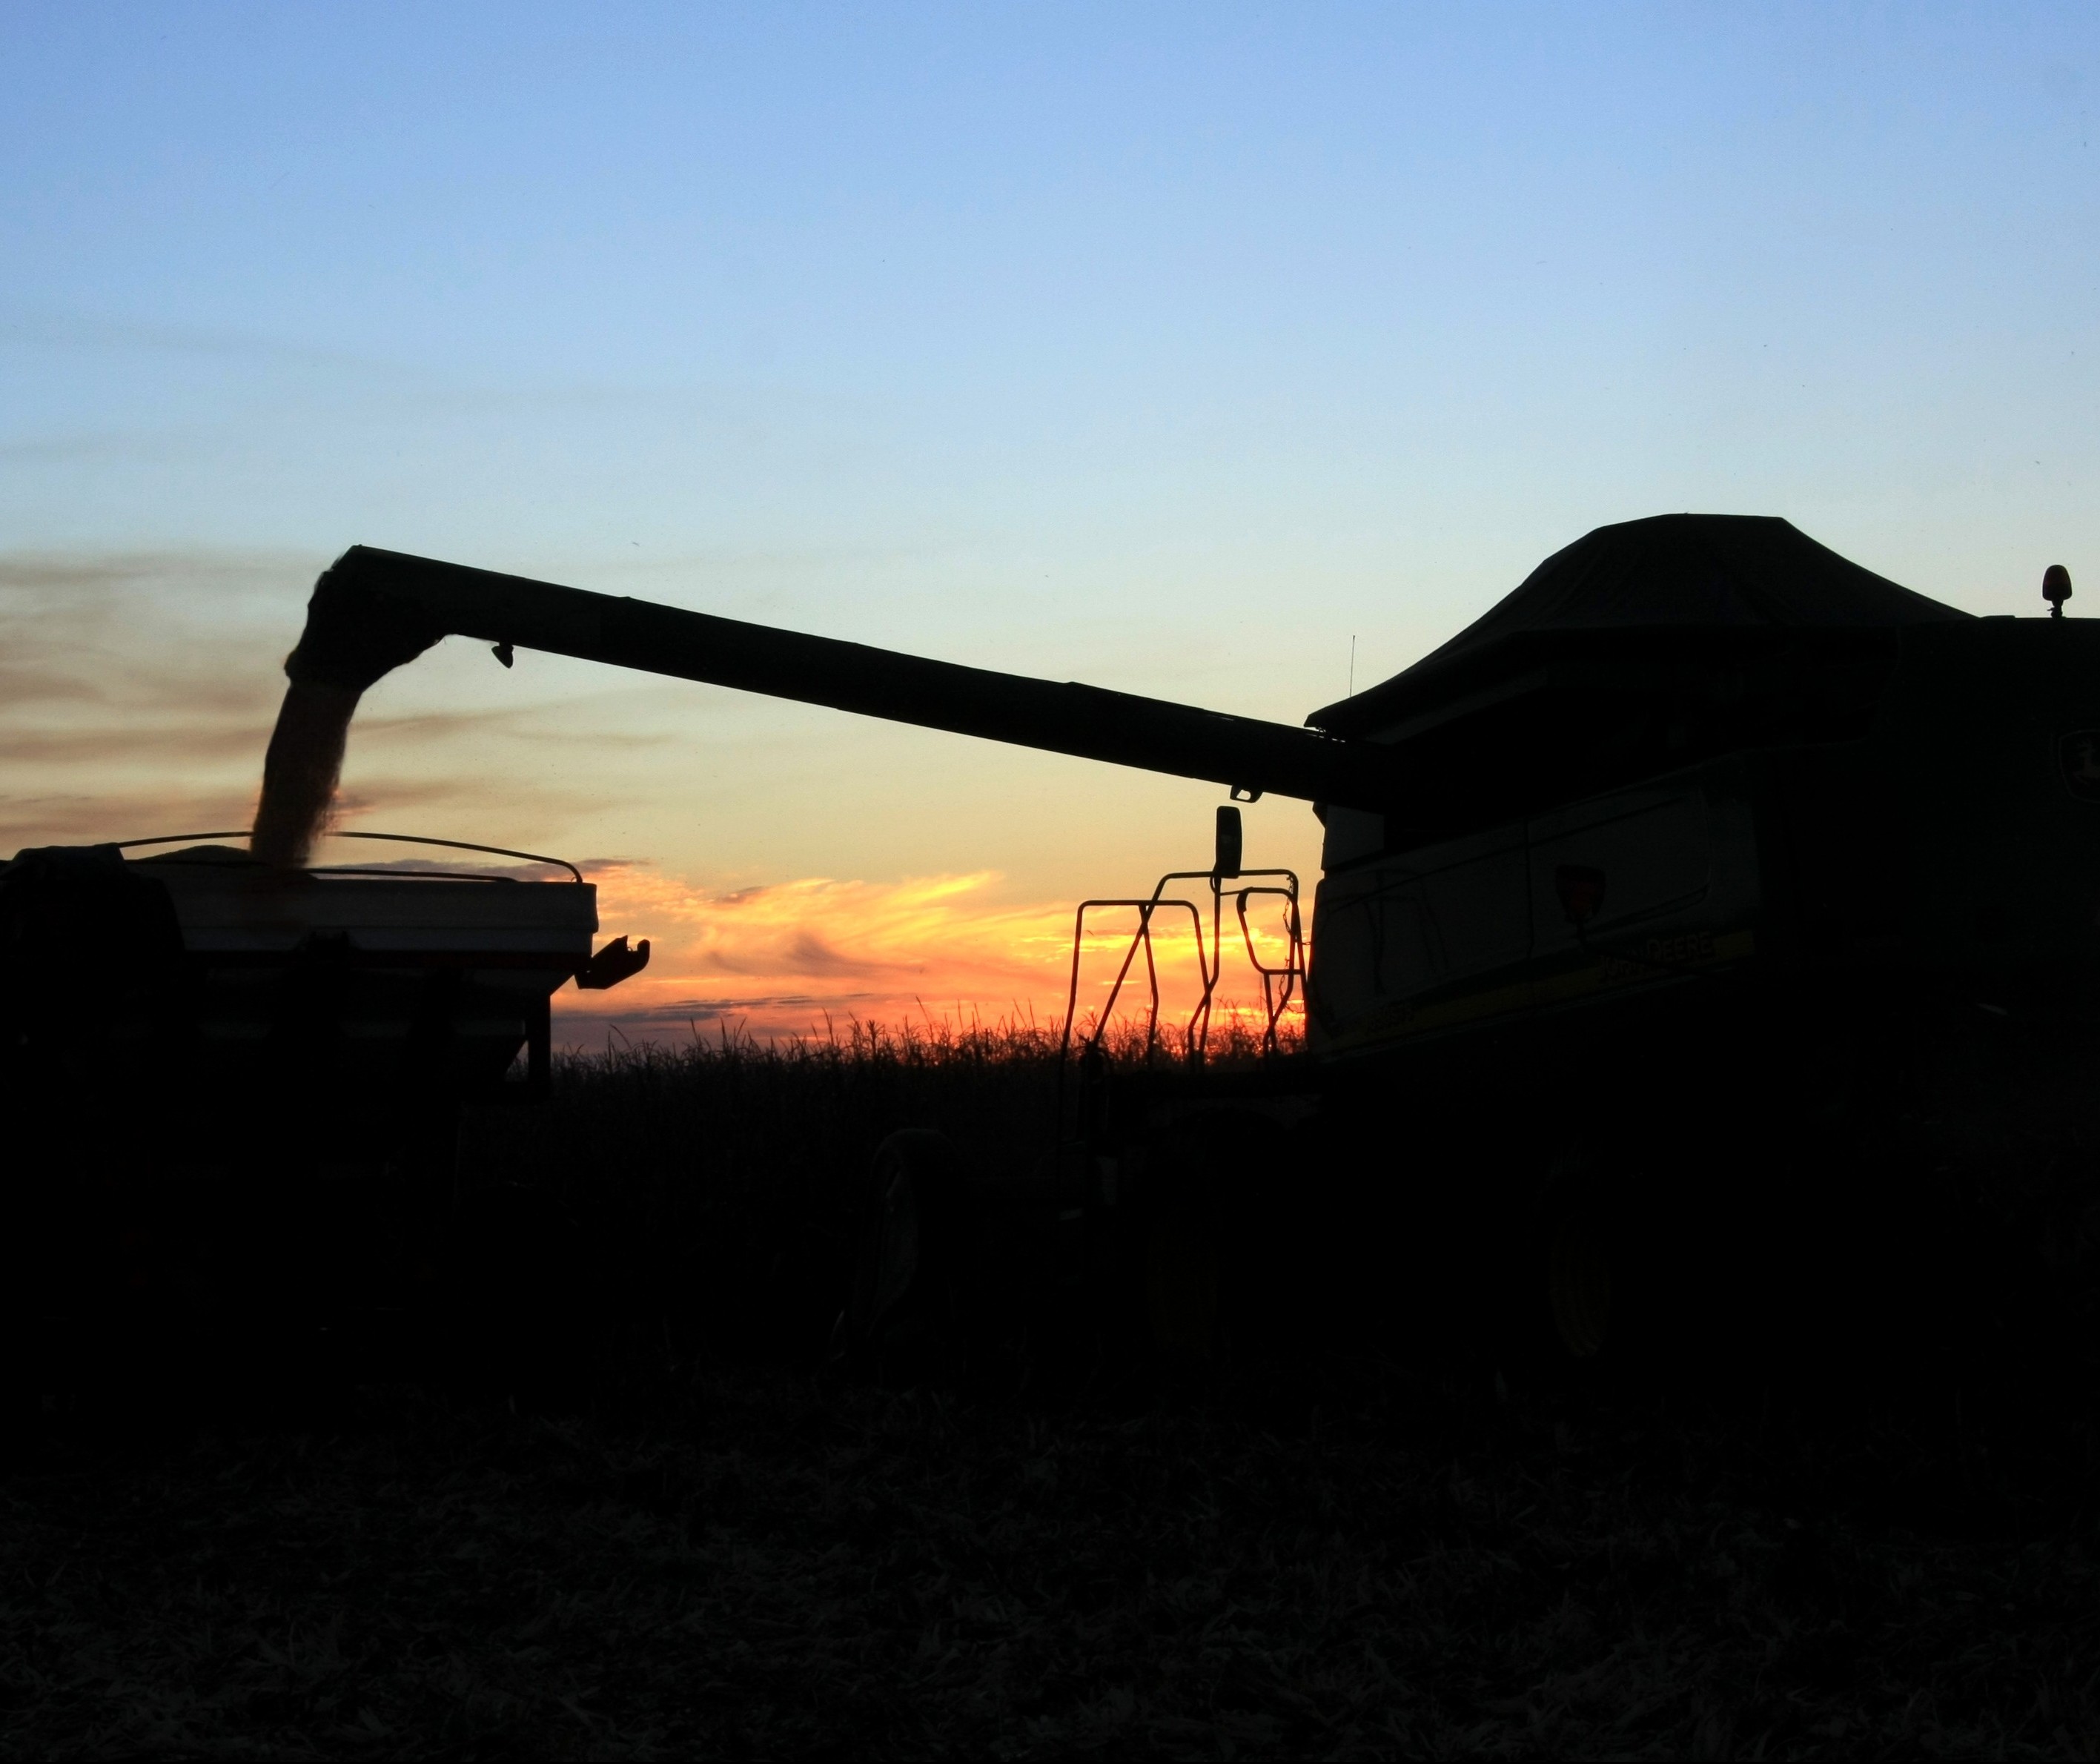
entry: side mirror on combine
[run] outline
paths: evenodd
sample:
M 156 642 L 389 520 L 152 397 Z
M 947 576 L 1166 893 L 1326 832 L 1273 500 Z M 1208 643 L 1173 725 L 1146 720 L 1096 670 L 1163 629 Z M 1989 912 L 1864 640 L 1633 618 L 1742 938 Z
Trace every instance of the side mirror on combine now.
M 1242 813 L 1237 806 L 1221 805 L 1216 810 L 1215 855 L 1212 875 L 1216 879 L 1236 879 L 1242 873 L 1243 831 Z

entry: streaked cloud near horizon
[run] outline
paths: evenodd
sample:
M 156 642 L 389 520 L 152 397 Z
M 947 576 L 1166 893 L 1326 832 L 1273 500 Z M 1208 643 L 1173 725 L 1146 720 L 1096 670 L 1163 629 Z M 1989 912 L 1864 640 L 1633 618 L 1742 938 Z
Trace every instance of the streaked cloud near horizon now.
M 593 871 L 603 930 L 614 936 L 646 926 L 654 946 L 650 968 L 610 993 L 562 994 L 558 1033 L 575 1039 L 610 1025 L 637 1037 L 726 1024 L 764 1035 L 823 1033 L 827 1017 L 840 1021 L 1057 1023 L 1070 986 L 1074 909 L 1066 902 L 1000 902 L 992 874 L 907 878 L 888 884 L 816 877 L 716 894 L 641 866 L 606 866 Z M 1135 912 L 1094 915 L 1083 950 L 1076 1003 L 1083 1023 L 1110 1006 L 1117 974 L 1136 925 Z M 1161 1022 L 1171 1030 L 1188 1020 L 1202 984 L 1185 918 L 1162 919 L 1154 944 L 1162 981 Z M 1228 947 L 1214 1009 L 1222 1016 L 1255 1009 L 1261 987 L 1238 946 L 1228 910 Z M 1141 1021 L 1147 1003 L 1140 968 L 1113 1007 L 1118 1021 Z M 1280 924 L 1255 922 L 1264 957 L 1275 965 L 1283 948 Z

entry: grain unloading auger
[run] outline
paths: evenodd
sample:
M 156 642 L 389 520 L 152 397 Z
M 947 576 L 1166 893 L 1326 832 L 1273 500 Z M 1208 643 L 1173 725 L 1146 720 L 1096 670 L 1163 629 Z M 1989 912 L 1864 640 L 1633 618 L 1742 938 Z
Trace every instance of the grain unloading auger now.
M 1370 743 L 1083 685 L 1016 676 L 356 545 L 318 580 L 301 642 L 286 664 L 292 681 L 355 693 L 448 634 L 488 641 L 505 663 L 518 646 L 1226 785 L 1245 795 L 1266 793 L 1381 811 L 1395 800 L 1394 755 Z

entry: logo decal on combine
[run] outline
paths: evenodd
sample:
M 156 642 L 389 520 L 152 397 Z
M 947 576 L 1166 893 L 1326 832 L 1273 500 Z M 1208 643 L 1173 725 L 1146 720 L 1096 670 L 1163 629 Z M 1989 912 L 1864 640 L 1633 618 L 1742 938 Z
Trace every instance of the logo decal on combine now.
M 1604 897 L 1607 878 L 1602 871 L 1584 866 L 1560 865 L 1555 869 L 1555 887 L 1568 923 L 1580 934 L 1601 907 Z
M 2071 794 L 2082 800 L 2100 802 L 2100 730 L 2089 729 L 2071 731 L 2060 739 L 2058 752 L 2061 770 Z

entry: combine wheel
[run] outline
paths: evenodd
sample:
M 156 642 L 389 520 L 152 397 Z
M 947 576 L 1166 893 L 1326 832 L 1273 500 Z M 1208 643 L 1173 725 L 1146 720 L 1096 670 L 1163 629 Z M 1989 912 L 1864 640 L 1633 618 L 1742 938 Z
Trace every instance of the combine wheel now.
M 1201 1171 L 1192 1171 L 1176 1160 L 1154 1180 L 1148 1208 L 1145 1241 L 1145 1284 L 1147 1334 L 1153 1351 L 1171 1361 L 1208 1358 L 1218 1344 L 1226 1267 L 1226 1220 L 1222 1216 L 1218 1184 L 1203 1182 Z
M 1521 1267 L 1517 1309 L 1536 1347 L 1533 1357 L 1568 1370 L 1623 1359 L 1630 1340 L 1630 1277 L 1635 1272 L 1622 1197 L 1591 1168 L 1571 1163 L 1551 1179 L 1538 1201 Z
M 1611 1259 L 1604 1237 L 1592 1220 L 1578 1215 L 1558 1220 L 1546 1248 L 1547 1298 L 1554 1329 L 1568 1356 L 1578 1360 L 1595 1358 L 1610 1339 L 1614 1292 Z
M 1258 1356 L 1287 1344 L 1303 1322 L 1303 1221 L 1291 1211 L 1305 1205 L 1303 1193 L 1285 1197 L 1286 1137 L 1273 1122 L 1252 1113 L 1220 1110 L 1184 1120 L 1156 1140 L 1149 1152 L 1141 1202 L 1145 1327 L 1152 1351 L 1167 1360 L 1200 1360 L 1226 1350 L 1236 1356 Z
M 876 1149 L 863 1194 L 858 1253 L 845 1322 L 849 1347 L 869 1364 L 885 1383 L 918 1383 L 950 1372 L 963 1329 L 962 1281 L 966 1187 L 960 1158 L 946 1136 L 932 1130 L 910 1129 L 892 1133 Z

